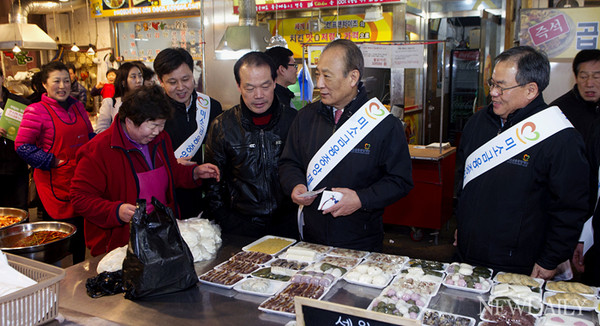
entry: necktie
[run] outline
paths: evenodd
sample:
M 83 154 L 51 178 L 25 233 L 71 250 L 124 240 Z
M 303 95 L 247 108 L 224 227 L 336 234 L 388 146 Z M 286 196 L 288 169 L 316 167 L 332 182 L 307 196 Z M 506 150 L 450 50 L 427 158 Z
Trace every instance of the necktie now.
M 343 110 L 337 109 L 336 108 L 335 114 L 334 121 L 337 126 L 337 124 L 343 112 Z

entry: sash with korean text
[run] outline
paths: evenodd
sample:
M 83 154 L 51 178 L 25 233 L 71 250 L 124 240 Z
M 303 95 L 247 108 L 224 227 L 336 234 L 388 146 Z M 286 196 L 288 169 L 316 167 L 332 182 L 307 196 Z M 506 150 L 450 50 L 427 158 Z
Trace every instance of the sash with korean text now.
M 518 154 L 533 146 L 542 142 L 554 134 L 564 129 L 574 127 L 563 113 L 557 106 L 553 106 L 542 111 L 517 124 L 496 136 L 469 155 L 465 163 L 463 182 L 463 188 L 471 181 L 481 175 Z
M 189 157 L 193 157 L 201 146 L 208 129 L 210 113 L 210 97 L 199 92 L 196 92 L 197 96 L 196 103 L 196 115 L 197 129 L 189 136 L 187 140 L 180 145 L 175 151 L 176 158 Z
M 375 97 L 366 103 L 345 122 L 325 143 L 316 153 L 311 160 L 307 169 L 307 187 L 310 192 L 317 186 L 349 152 L 380 123 L 389 113 L 382 103 Z
M 307 168 L 307 187 L 308 191 L 312 191 L 341 161 L 344 157 L 382 121 L 389 115 L 389 112 L 384 106 L 376 97 L 367 102 L 342 125 L 337 130 L 322 146 L 316 153 L 311 160 Z M 304 224 L 302 210 L 304 206 L 300 206 L 298 212 L 298 225 L 301 237 L 303 235 L 303 226 Z

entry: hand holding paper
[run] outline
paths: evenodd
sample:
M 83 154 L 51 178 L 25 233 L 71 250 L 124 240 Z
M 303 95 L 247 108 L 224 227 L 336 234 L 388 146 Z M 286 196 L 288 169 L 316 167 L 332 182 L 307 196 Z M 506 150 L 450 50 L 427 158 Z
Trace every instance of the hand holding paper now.
M 347 188 L 332 188 L 333 192 L 340 193 L 342 197 L 341 197 L 337 203 L 327 209 L 323 210 L 323 214 L 327 214 L 331 213 L 334 217 L 345 216 L 349 215 L 353 213 L 362 207 L 360 199 L 354 190 Z M 325 197 L 325 195 L 322 196 Z

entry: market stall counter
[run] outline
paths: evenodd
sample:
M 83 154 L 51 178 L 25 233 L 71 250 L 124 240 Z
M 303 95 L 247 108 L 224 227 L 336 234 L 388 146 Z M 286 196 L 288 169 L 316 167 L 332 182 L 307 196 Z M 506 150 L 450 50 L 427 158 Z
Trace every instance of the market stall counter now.
M 283 325 L 294 319 L 288 315 L 262 311 L 258 307 L 267 297 L 240 292 L 232 289 L 207 284 L 200 282 L 194 287 L 185 291 L 137 301 L 128 300 L 121 294 L 93 299 L 87 295 L 85 284 L 87 279 L 96 276 L 96 268 L 102 256 L 98 256 L 66 269 L 66 277 L 60 282 L 59 303 L 59 313 L 67 320 L 69 325 L 77 324 L 86 325 L 92 322 L 97 325 L 110 325 L 114 323 L 122 325 Z M 472 321 L 471 326 L 480 320 L 479 315 L 489 297 L 489 291 L 463 291 L 459 286 L 439 285 L 434 289 L 435 295 L 425 300 L 428 309 L 466 316 Z M 334 283 L 320 300 L 361 308 L 366 308 L 383 295 L 381 287 L 372 287 L 360 285 L 362 279 L 357 276 L 360 271 L 359 267 L 346 270 L 344 278 Z M 211 270 L 216 266 L 229 259 L 256 239 L 245 237 L 224 235 L 222 247 L 218 250 L 216 258 L 195 264 L 196 271 L 199 276 Z M 578 315 L 597 324 L 598 320 L 595 312 L 585 312 Z M 389 264 L 389 259 L 402 258 L 398 256 L 380 255 L 376 258 L 385 258 L 391 268 L 402 265 L 393 261 Z M 402 257 L 406 263 L 416 262 L 413 266 L 423 266 L 429 262 Z M 449 264 L 436 263 L 444 270 L 448 270 Z M 492 283 L 490 277 L 484 285 L 488 290 Z M 335 265 L 339 256 L 327 261 Z M 344 250 L 334 248 L 331 253 Z M 367 256 L 363 262 L 369 261 Z M 446 275 L 441 271 L 440 276 Z

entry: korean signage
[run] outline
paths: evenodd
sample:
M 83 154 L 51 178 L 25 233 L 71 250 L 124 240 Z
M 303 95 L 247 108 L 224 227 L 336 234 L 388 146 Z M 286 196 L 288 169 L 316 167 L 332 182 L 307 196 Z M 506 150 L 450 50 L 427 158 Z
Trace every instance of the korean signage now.
M 201 4 L 200 0 L 91 0 L 91 17 L 95 18 L 102 17 L 121 16 L 130 15 L 151 14 L 176 12 L 201 9 Z
M 297 10 L 304 9 L 348 6 L 363 5 L 387 3 L 393 3 L 391 2 L 402 3 L 407 1 L 405 0 L 295 0 L 256 0 L 256 7 L 258 12 L 265 11 L 290 10 Z M 234 13 L 239 13 L 239 4 L 240 0 L 234 0 Z
M 180 17 L 182 18 L 164 19 L 155 19 L 117 22 L 116 24 L 118 35 L 118 55 L 122 57 L 125 61 L 137 60 L 152 61 L 155 57 L 162 49 L 172 47 L 182 47 L 189 51 L 192 56 L 196 59 L 200 59 L 202 53 L 201 22 L 199 17 Z
M 277 20 L 278 25 L 277 32 L 284 37 L 288 44 L 288 48 L 294 53 L 294 57 L 298 58 L 302 58 L 302 43 L 327 43 L 335 40 L 338 33 L 340 38 L 347 39 L 358 42 L 389 41 L 393 39 L 392 30 L 392 13 L 383 13 L 383 19 L 373 22 L 363 22 L 364 14 L 354 15 L 330 16 L 323 16 L 320 20 L 316 17 L 313 18 L 307 17 Z M 271 33 L 275 35 L 275 20 L 270 20 L 269 25 Z
M 600 8 L 589 7 L 591 8 L 535 9 L 521 11 L 520 42 L 521 45 L 529 45 L 545 52 L 549 58 L 563 58 L 572 59 L 580 50 L 587 49 L 600 49 L 599 39 Z

